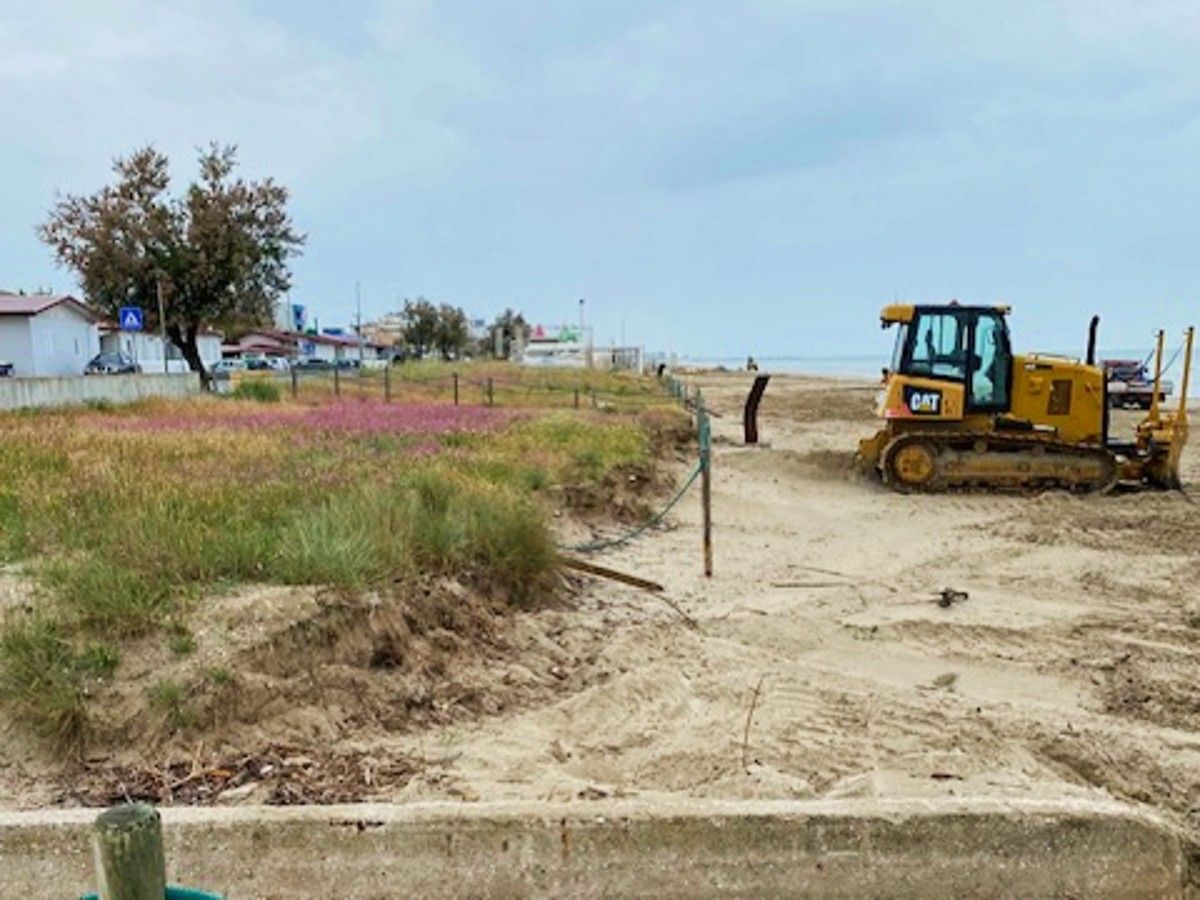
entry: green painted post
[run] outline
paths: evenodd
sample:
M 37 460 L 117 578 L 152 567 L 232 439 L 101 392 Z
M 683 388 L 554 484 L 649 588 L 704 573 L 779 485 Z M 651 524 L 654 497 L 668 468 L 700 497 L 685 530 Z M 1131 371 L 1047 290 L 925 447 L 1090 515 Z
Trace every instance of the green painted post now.
M 98 816 L 93 827 L 93 852 L 100 900 L 162 900 L 166 893 L 165 860 L 160 816 L 153 807 L 143 803 L 135 803 L 111 808 Z
M 390 403 L 391 401 L 391 367 L 389 363 L 384 369 L 384 384 L 385 402 Z
M 488 376 L 486 387 L 487 395 L 487 402 L 489 406 L 494 406 L 494 391 L 493 378 Z
M 453 374 L 453 387 L 454 405 L 459 406 L 459 374 L 455 371 Z
M 291 383 L 291 390 L 293 401 L 298 397 L 298 372 L 294 367 L 290 369 Z
M 713 577 L 712 521 L 711 508 L 711 428 L 709 418 L 702 401 L 698 397 L 697 414 L 698 442 L 699 443 L 702 480 L 703 535 L 704 572 L 705 577 Z
M 340 387 L 340 370 L 336 368 L 334 370 L 334 382 L 335 396 L 339 398 L 341 394 Z

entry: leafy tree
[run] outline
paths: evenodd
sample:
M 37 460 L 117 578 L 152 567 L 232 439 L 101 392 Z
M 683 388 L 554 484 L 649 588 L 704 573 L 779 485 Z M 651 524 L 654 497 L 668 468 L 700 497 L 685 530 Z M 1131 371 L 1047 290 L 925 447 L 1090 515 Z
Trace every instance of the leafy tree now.
M 438 322 L 438 311 L 434 304 L 419 296 L 416 300 L 405 300 L 401 315 L 403 341 L 416 358 L 423 358 L 433 349 L 437 338 Z
M 59 264 L 75 270 L 89 304 L 114 320 L 121 305 L 142 306 L 149 330 L 159 329 L 158 292 L 161 284 L 166 333 L 192 369 L 210 381 L 199 355 L 197 337 L 202 328 L 228 324 L 270 323 L 277 300 L 290 286 L 289 258 L 299 253 L 305 237 L 295 230 L 287 210 L 288 190 L 270 179 L 252 183 L 236 176 L 236 147 L 212 145 L 198 154 L 199 176 L 180 197 L 169 196 L 168 157 L 148 146 L 114 162 L 116 183 L 88 196 L 69 195 L 60 199 L 37 233 L 53 250 Z
M 445 360 L 461 357 L 469 345 L 469 333 L 468 322 L 465 312 L 460 308 L 443 303 L 438 310 L 437 323 L 435 331 L 435 347 Z
M 496 354 L 495 336 L 498 329 L 500 333 L 500 347 L 501 357 L 505 359 L 511 358 L 514 349 L 518 344 L 523 345 L 527 343 L 533 330 L 522 314 L 514 311 L 510 308 L 506 309 L 496 317 L 489 329 L 489 336 L 482 342 L 484 351 L 489 354 Z
M 462 355 L 469 343 L 469 332 L 467 319 L 463 309 L 444 303 L 438 306 L 419 296 L 416 300 L 406 300 L 400 314 L 403 341 L 415 357 L 422 358 L 433 352 L 438 352 L 445 360 Z

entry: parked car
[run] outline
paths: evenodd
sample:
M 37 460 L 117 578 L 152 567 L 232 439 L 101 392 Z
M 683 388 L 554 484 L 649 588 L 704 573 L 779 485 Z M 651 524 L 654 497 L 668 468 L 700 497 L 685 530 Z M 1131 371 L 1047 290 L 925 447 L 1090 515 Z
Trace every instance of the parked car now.
M 9 362 L 0 362 L 0 377 L 11 377 L 14 373 L 14 365 Z
M 281 357 L 267 357 L 265 360 L 269 369 L 273 371 L 284 372 L 290 371 L 292 366 L 288 359 Z
M 344 370 L 354 370 L 360 368 L 360 361 L 356 358 L 341 358 L 336 361 L 336 368 Z
M 213 364 L 210 371 L 215 375 L 227 375 L 239 371 L 245 371 L 247 367 L 246 363 L 239 359 L 234 359 L 222 359 Z
M 316 371 L 327 371 L 335 368 L 334 364 L 328 360 L 316 358 L 305 358 L 296 362 L 294 368 L 299 370 Z
M 1154 390 L 1153 375 L 1148 370 L 1147 363 L 1136 359 L 1115 359 L 1102 361 L 1107 380 L 1108 406 L 1116 408 L 1136 408 L 1149 409 L 1153 400 Z M 1162 379 L 1159 385 L 1159 400 L 1163 403 L 1172 392 L 1174 385 L 1170 380 Z
M 245 368 L 250 371 L 269 371 L 271 367 L 267 358 L 255 357 L 257 358 L 248 358 L 244 360 Z
M 127 354 L 116 352 L 105 352 L 97 355 L 85 366 L 84 375 L 91 375 L 137 374 L 142 371 L 140 366 Z

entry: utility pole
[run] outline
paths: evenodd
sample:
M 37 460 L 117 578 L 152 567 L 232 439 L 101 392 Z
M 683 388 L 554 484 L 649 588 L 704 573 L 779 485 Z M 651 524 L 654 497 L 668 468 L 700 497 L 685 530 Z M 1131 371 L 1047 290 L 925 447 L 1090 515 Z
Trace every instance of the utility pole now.
M 579 299 L 579 317 L 580 339 L 582 342 L 585 323 L 585 300 L 582 298 Z
M 168 348 L 164 307 L 163 287 L 162 282 L 161 275 L 156 276 L 156 289 L 160 330 L 160 338 L 162 347 L 163 361 L 163 373 L 169 375 Z
M 357 321 L 356 331 L 358 336 L 359 368 L 361 372 L 364 359 L 364 346 L 362 330 L 361 282 L 356 282 L 356 299 Z

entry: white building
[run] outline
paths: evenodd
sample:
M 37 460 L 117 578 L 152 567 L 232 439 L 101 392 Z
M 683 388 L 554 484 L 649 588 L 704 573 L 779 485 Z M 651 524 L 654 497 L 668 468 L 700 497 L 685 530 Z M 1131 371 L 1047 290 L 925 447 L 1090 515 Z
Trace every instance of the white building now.
M 99 350 L 98 318 L 92 310 L 80 301 L 70 296 L 42 294 L 24 295 L 0 293 L 0 361 L 13 365 L 13 375 L 20 377 L 36 377 L 82 375 L 84 367 Z
M 122 352 L 138 363 L 144 373 L 161 373 L 165 371 L 173 373 L 188 372 L 189 367 L 178 348 L 168 339 L 165 346 L 166 366 L 164 370 L 164 344 L 159 335 L 151 332 L 121 332 L 113 325 L 108 324 L 100 326 L 100 348 L 102 352 Z M 211 331 L 201 331 L 197 337 L 197 345 L 202 362 L 207 370 L 222 357 L 222 334 Z

